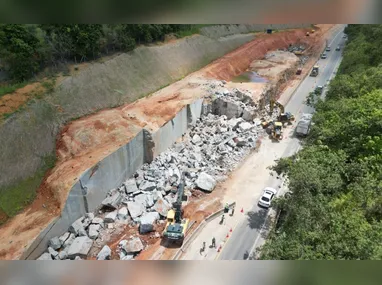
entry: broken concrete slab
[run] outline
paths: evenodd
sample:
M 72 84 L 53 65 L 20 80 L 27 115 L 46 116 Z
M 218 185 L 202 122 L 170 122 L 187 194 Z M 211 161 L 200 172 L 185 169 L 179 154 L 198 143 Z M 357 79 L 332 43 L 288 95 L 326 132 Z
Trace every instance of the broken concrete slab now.
M 58 259 L 58 257 L 59 253 L 51 247 L 48 247 L 48 253 L 51 254 L 51 255 L 53 259 Z
M 156 184 L 153 182 L 147 181 L 143 181 L 139 187 L 140 190 L 143 191 L 151 191 L 155 189 L 156 188 Z
M 76 258 L 74 257 L 78 256 L 82 258 L 86 258 L 93 244 L 93 240 L 86 236 L 80 236 L 82 237 L 77 237 L 70 246 L 68 250 L 68 258 L 71 259 Z
M 139 237 L 135 237 L 129 240 L 124 240 L 119 243 L 120 247 L 127 253 L 136 253 L 142 251 L 144 248 L 143 244 L 140 238 Z
M 140 224 L 148 224 L 152 225 L 155 224 L 156 221 L 160 219 L 160 216 L 158 212 L 149 212 L 147 213 L 146 213 L 140 217 Z
M 69 231 L 77 236 L 86 236 L 86 232 L 83 224 L 82 223 L 83 218 L 79 218 L 81 219 L 78 219 L 69 227 Z
M 107 213 L 105 216 L 104 221 L 106 223 L 114 223 L 117 217 L 118 212 L 116 209 L 115 211 Z
M 130 215 L 133 219 L 135 219 L 140 216 L 145 212 L 145 208 L 143 204 L 138 202 L 132 202 L 132 201 L 127 203 L 127 207 Z
M 239 127 L 239 129 L 243 132 L 249 130 L 254 126 L 248 122 L 242 122 L 244 123 L 240 123 L 238 127 Z
M 67 233 L 69 234 L 67 238 L 63 244 L 62 247 L 64 249 L 68 248 L 72 244 L 76 237 L 76 235 L 72 233 Z
M 110 260 L 111 254 L 111 250 L 109 246 L 105 245 L 97 255 L 97 260 Z
M 127 207 L 122 207 L 122 208 L 118 210 L 118 214 L 117 215 L 118 219 L 123 220 L 127 219 L 128 215 L 128 211 Z
M 205 191 L 211 192 L 213 191 L 215 187 L 217 182 L 216 181 L 213 177 L 204 172 L 202 172 L 198 177 L 195 183 L 197 187 Z
M 165 217 L 167 216 L 167 212 L 171 209 L 171 205 L 164 199 L 163 198 L 159 198 L 155 204 L 154 203 L 153 209 L 157 212 L 162 216 Z
M 104 199 L 101 204 L 103 205 L 101 206 L 107 207 L 113 209 L 117 209 L 122 200 L 122 196 L 120 192 L 117 192 L 111 196 Z
M 58 259 L 63 260 L 65 260 L 67 257 L 67 251 L 65 250 L 61 250 L 58 255 Z
M 131 193 L 138 191 L 137 183 L 136 182 L 135 178 L 134 178 L 127 180 L 124 184 L 126 193 L 128 194 Z
M 103 219 L 99 217 L 96 217 L 92 219 L 91 224 L 99 224 L 102 228 L 104 225 L 104 221 Z
M 60 237 L 55 236 L 57 237 L 52 237 L 54 238 L 50 239 L 48 245 L 55 250 L 60 249 L 62 244 L 59 238 Z
M 36 260 L 53 260 L 53 258 L 52 258 L 50 253 L 44 253 Z
M 101 225 L 99 224 L 91 224 L 89 227 L 88 233 L 89 231 L 89 238 L 93 239 L 93 240 L 97 238 L 99 235 L 99 231 L 101 227 Z
M 134 197 L 134 202 L 142 204 L 145 207 L 147 207 L 147 199 L 145 194 L 141 194 Z

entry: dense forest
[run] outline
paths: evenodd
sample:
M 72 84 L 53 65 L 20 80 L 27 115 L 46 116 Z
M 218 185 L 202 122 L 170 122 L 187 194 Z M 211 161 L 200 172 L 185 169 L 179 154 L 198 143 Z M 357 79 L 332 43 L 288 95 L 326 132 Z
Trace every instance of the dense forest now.
M 105 25 L 95 24 L 82 24 L 60 25 L 51 24 L 35 25 L 0 24 L 0 69 L 5 70 L 13 82 L 18 82 L 30 79 L 38 72 L 47 67 L 54 67 L 60 64 L 68 62 L 80 62 L 95 59 L 103 55 L 118 51 L 126 52 L 133 49 L 138 45 L 144 43 L 151 43 L 157 41 L 163 41 L 166 34 L 174 33 L 177 37 L 194 33 L 197 29 L 197 25 L 187 25 L 175 24 L 169 25 L 163 24 L 159 25 L 153 24 L 109 24 Z
M 348 36 L 348 42 L 344 51 L 344 57 L 337 74 L 330 84 L 326 99 L 317 103 L 314 118 L 315 123 L 303 149 L 293 157 L 281 159 L 273 169 L 280 174 L 287 175 L 289 183 L 289 190 L 293 193 L 287 198 L 276 199 L 275 203 L 281 211 L 280 218 L 269 239 L 261 250 L 261 259 L 327 259 L 382 259 L 382 106 L 382 25 L 348 25 L 345 31 Z

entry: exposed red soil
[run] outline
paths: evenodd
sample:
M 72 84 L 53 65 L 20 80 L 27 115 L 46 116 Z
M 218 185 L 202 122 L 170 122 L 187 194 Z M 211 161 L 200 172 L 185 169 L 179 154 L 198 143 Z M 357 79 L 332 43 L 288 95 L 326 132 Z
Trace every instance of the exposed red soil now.
M 320 25 L 315 34 L 308 38 L 304 38 L 305 30 L 296 30 L 276 33 L 272 35 L 259 35 L 252 41 L 210 64 L 204 68 L 169 86 L 147 97 L 125 106 L 109 110 L 105 110 L 73 122 L 66 126 L 60 134 L 57 145 L 57 151 L 58 161 L 54 169 L 47 175 L 37 193 L 37 199 L 21 213 L 0 227 L 0 259 L 18 259 L 23 252 L 38 235 L 52 220 L 58 216 L 65 203 L 71 187 L 77 182 L 80 174 L 128 142 L 144 127 L 152 131 L 156 130 L 177 114 L 183 107 L 206 94 L 200 85 L 206 82 L 206 77 L 224 79 L 228 80 L 246 70 L 251 62 L 256 59 L 262 59 L 268 51 L 286 47 L 291 43 L 304 42 L 308 45 L 314 45 L 325 40 L 325 33 L 335 25 Z M 198 205 L 191 203 L 186 209 L 190 209 L 190 218 L 194 220 L 200 220 L 218 207 L 213 204 L 203 209 L 202 213 L 196 214 Z M 216 193 L 204 198 L 206 202 L 211 201 Z

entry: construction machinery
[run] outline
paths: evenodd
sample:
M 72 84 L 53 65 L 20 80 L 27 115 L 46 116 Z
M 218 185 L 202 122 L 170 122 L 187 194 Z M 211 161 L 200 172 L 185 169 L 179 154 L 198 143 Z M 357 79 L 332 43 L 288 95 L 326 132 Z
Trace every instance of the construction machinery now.
M 298 68 L 296 72 L 296 75 L 301 75 L 302 71 L 302 68 Z
M 282 135 L 283 131 L 282 130 L 283 124 L 280 122 L 275 122 L 273 127 L 271 131 L 271 138 L 275 140 L 279 141 L 281 140 L 283 136 Z
M 317 65 L 315 65 L 312 70 L 310 74 L 310 76 L 315 77 L 318 75 L 319 71 L 319 66 Z
M 163 235 L 164 238 L 169 241 L 174 242 L 180 245 L 182 244 L 186 234 L 189 224 L 189 219 L 183 218 L 182 203 L 183 201 L 187 201 L 187 196 L 184 195 L 185 177 L 188 173 L 186 172 L 182 172 L 181 180 L 178 187 L 177 200 L 173 204 L 173 208 L 168 211 L 167 218 L 167 223 Z
M 282 123 L 283 125 L 286 124 L 290 124 L 288 125 L 292 124 L 292 123 L 295 119 L 294 115 L 292 113 L 288 112 L 284 113 L 281 113 L 278 118 L 278 121 Z

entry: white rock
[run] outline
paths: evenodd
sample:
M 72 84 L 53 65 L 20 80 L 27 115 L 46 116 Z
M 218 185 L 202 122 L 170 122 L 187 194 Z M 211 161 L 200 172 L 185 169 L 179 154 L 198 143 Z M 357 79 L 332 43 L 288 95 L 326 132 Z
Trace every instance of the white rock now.
M 93 242 L 89 237 L 85 236 L 80 236 L 82 237 L 77 237 L 70 246 L 68 250 L 68 258 L 72 259 L 78 256 L 82 258 L 86 258 L 92 246 Z
M 171 209 L 171 205 L 164 199 L 163 198 L 159 198 L 155 204 L 154 203 L 153 209 L 157 212 L 162 216 L 165 217 L 167 216 L 167 212 Z
M 59 253 L 51 247 L 48 247 L 48 249 L 49 255 L 50 253 L 53 259 L 57 259 L 58 257 L 58 255 Z
M 50 253 L 44 253 L 36 260 L 53 260 Z
M 66 259 L 68 255 L 67 256 L 67 251 L 65 250 L 61 250 L 58 255 L 58 258 L 61 260 L 65 260 Z
M 116 210 L 114 211 L 109 213 L 105 216 L 104 221 L 106 223 L 111 223 L 115 222 L 115 221 L 117 217 L 118 211 Z
M 105 245 L 97 255 L 97 260 L 109 260 L 111 256 L 111 250 L 109 246 Z
M 94 239 L 96 239 L 98 237 L 100 228 L 101 228 L 101 225 L 99 224 L 91 224 L 89 227 L 89 238 Z
M 140 224 L 148 224 L 153 225 L 158 219 L 159 221 L 160 216 L 158 212 L 150 212 L 146 213 L 140 217 Z
M 143 181 L 140 186 L 139 189 L 143 191 L 151 191 L 155 189 L 156 188 L 156 184 L 153 182 L 147 181 Z
M 111 196 L 104 199 L 101 204 L 104 206 L 114 209 L 116 209 L 120 203 L 122 199 L 122 196 L 120 192 L 116 192 L 115 194 Z
M 128 216 L 128 212 L 127 207 L 122 207 L 122 208 L 118 210 L 118 215 L 117 213 L 118 219 L 123 220 L 127 218 Z
M 215 179 L 211 176 L 204 172 L 202 172 L 197 179 L 195 183 L 197 187 L 201 189 L 206 191 L 211 192 L 213 191 L 216 185 L 216 183 Z
M 77 236 L 86 236 L 86 232 L 84 227 L 82 223 L 83 218 L 79 218 L 69 227 L 69 231 Z
M 53 248 L 55 250 L 59 249 L 60 248 L 62 244 L 59 238 L 60 237 L 52 237 L 54 238 L 50 239 L 49 244 L 49 246 Z
M 192 143 L 196 145 L 199 145 L 203 143 L 200 136 L 197 134 L 195 134 L 192 138 Z
M 135 219 L 140 216 L 145 212 L 145 207 L 141 203 L 135 202 L 127 202 L 128 212 L 129 210 L 130 216 L 134 219 Z
M 135 237 L 130 240 L 125 240 L 120 242 L 120 247 L 127 253 L 134 253 L 139 252 L 144 249 L 144 247 L 140 238 L 139 237 Z
M 135 178 L 134 178 L 127 180 L 124 184 L 126 193 L 128 194 L 131 193 L 138 191 L 138 189 Z
M 244 132 L 245 131 L 246 131 L 252 128 L 253 127 L 252 124 L 251 124 L 248 122 L 242 122 L 244 123 L 239 124 L 239 129 Z

